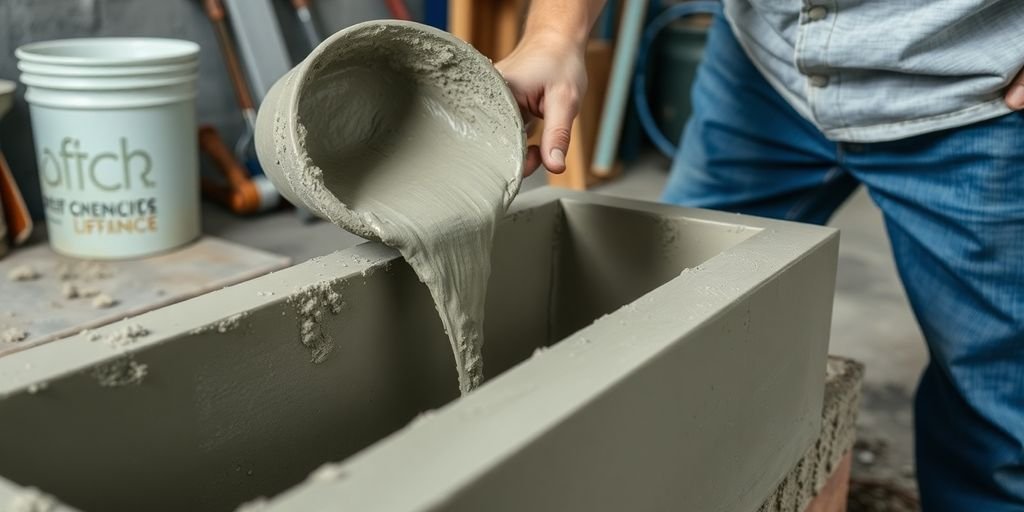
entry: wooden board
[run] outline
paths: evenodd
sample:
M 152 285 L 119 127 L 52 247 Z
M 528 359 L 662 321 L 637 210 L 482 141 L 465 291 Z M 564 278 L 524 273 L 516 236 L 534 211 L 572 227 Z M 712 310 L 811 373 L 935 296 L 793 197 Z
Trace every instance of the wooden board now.
M 847 506 L 852 458 L 852 451 L 847 451 L 839 465 L 833 472 L 822 489 L 818 493 L 805 510 L 805 512 L 846 512 Z
M 207 236 L 179 250 L 139 260 L 100 262 L 71 259 L 57 254 L 45 243 L 14 251 L 0 262 L 0 334 L 11 328 L 27 331 L 28 337 L 17 343 L 4 341 L 0 335 L 0 357 L 76 333 L 84 329 L 96 327 L 246 280 L 288 266 L 289 258 Z M 93 305 L 94 297 L 64 298 L 63 287 L 73 285 L 81 292 L 101 292 L 116 300 L 116 304 L 108 308 L 98 308 Z M 11 270 L 26 265 L 30 266 L 40 274 L 36 279 L 25 281 L 12 281 L 8 275 Z

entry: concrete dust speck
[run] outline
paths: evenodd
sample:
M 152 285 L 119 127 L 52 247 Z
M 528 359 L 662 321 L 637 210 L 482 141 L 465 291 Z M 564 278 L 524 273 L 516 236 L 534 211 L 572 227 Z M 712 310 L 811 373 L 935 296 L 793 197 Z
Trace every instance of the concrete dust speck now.
M 225 333 L 237 329 L 246 315 L 245 313 L 239 313 L 228 317 L 220 321 L 215 324 L 216 331 L 219 333 Z
M 60 294 L 62 298 L 69 300 L 87 298 L 96 298 L 93 305 L 96 306 L 96 300 L 107 300 L 110 298 L 100 299 L 101 293 L 99 289 L 70 282 L 64 282 L 61 287 Z
M 138 339 L 146 336 L 150 333 L 147 328 L 137 323 L 127 324 L 105 337 L 104 341 L 108 344 L 114 347 L 123 347 L 135 343 Z M 90 334 L 90 340 L 95 341 Z
M 92 370 L 93 375 L 101 386 L 106 387 L 120 387 L 140 384 L 144 379 L 148 373 L 148 365 L 139 363 L 135 361 L 130 357 L 122 357 L 110 362 L 99 365 Z
M 308 479 L 311 481 L 318 482 L 332 481 L 344 478 L 346 474 L 341 463 L 328 462 L 322 465 L 311 473 Z
M 109 295 L 104 293 L 101 293 L 93 298 L 91 303 L 94 308 L 101 309 L 111 308 L 119 303 L 119 301 Z
M 23 329 L 15 327 L 11 327 L 0 333 L 0 341 L 8 343 L 15 343 L 23 341 L 28 337 L 29 333 Z
M 73 283 L 66 283 L 68 282 L 62 284 L 61 291 L 61 296 L 66 299 L 74 299 L 79 297 L 79 291 L 78 286 Z
M 8 272 L 7 276 L 10 281 L 19 282 L 29 281 L 37 279 L 42 276 L 32 265 L 20 265 L 13 268 Z
M 239 328 L 242 322 L 249 314 L 248 312 L 241 312 L 224 318 L 217 322 L 205 325 L 191 331 L 190 334 L 200 334 L 210 332 L 226 333 Z
M 107 279 L 116 274 L 115 270 L 110 264 L 94 261 L 65 261 L 57 265 L 56 270 L 57 277 L 62 281 L 76 280 L 76 279 L 89 281 Z

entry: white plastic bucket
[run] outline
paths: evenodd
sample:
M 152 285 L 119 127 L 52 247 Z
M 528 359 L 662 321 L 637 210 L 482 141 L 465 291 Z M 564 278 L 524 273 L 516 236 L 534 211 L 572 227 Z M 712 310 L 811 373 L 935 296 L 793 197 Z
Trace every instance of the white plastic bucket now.
M 31 116 L 50 244 L 58 252 L 69 256 L 94 259 L 115 259 L 145 256 L 178 247 L 196 238 L 200 233 L 199 210 L 198 161 L 195 106 L 199 46 L 189 41 L 151 38 L 96 38 L 59 40 L 28 44 L 15 50 Z

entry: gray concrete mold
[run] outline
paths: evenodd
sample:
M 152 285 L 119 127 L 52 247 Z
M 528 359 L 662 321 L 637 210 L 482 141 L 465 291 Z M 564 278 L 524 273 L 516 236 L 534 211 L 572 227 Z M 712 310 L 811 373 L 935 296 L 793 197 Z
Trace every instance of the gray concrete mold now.
M 394 251 L 370 242 L 131 319 L 149 332 L 126 345 L 101 342 L 124 326 L 114 325 L 0 359 L 0 417 L 5 418 L 0 444 L 0 494 L 22 492 L 10 482 L 38 488 L 81 510 L 227 510 L 262 496 L 261 510 L 663 510 L 756 510 L 813 443 L 819 432 L 838 239 L 833 229 L 548 189 L 520 195 L 497 230 L 487 304 L 485 358 L 489 381 L 460 400 L 449 345 L 427 291 Z M 101 386 L 94 369 L 127 358 L 147 369 L 138 381 L 115 387 Z M 303 341 L 303 321 L 311 319 L 333 345 L 322 358 Z M 311 290 L 319 300 L 308 306 Z

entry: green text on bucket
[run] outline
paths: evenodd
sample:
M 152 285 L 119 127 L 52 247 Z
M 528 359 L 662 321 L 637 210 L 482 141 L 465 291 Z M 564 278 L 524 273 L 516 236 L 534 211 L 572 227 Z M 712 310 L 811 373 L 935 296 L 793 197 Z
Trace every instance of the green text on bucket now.
M 49 187 L 81 190 L 85 190 L 87 186 L 102 191 L 126 191 L 140 186 L 146 189 L 155 187 L 156 183 L 152 176 L 152 159 L 148 152 L 139 149 L 129 150 L 129 143 L 126 137 L 119 137 L 119 152 L 107 151 L 93 154 L 83 150 L 79 140 L 71 137 L 64 137 L 57 152 L 48 147 L 42 147 L 40 155 L 40 167 L 42 179 Z

